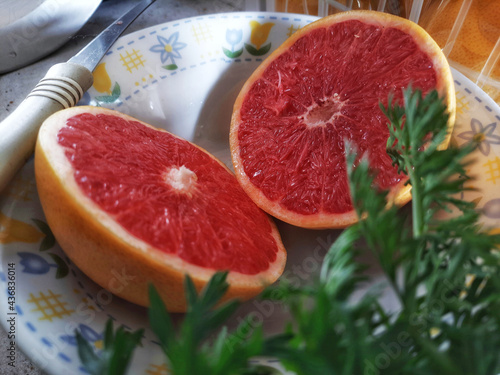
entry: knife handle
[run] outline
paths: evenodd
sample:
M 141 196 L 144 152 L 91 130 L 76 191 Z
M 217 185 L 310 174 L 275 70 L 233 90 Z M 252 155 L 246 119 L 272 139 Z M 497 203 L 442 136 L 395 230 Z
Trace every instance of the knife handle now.
M 92 86 L 93 80 L 92 73 L 86 68 L 80 65 L 69 63 L 61 63 L 51 67 L 45 76 L 13 113 L 0 123 L 0 193 L 4 189 L 16 173 L 24 164 L 33 152 L 39 129 L 44 120 L 57 111 L 74 106 L 82 97 L 84 93 Z

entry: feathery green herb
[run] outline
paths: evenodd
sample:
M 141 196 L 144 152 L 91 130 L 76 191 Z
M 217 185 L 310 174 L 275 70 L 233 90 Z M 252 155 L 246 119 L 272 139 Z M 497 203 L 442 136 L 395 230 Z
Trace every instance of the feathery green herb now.
M 463 185 L 471 179 L 464 173 L 469 163 L 469 156 L 478 143 L 442 149 L 441 144 L 448 139 L 448 118 L 444 104 L 435 91 L 425 96 L 410 88 L 404 91 L 404 104 L 394 103 L 391 98 L 387 108 L 381 107 L 389 122 L 388 153 L 397 167 L 408 176 L 413 198 L 411 211 L 387 205 L 387 193 L 374 188 L 374 176 L 366 156 L 356 154 L 355 145 L 346 145 L 346 154 L 353 204 L 358 215 L 364 219 L 344 231 L 330 249 L 324 260 L 320 274 L 312 285 L 297 287 L 283 280 L 263 293 L 262 298 L 280 296 L 279 301 L 290 310 L 290 324 L 284 334 L 269 338 L 264 336 L 260 327 L 254 328 L 247 320 L 246 337 L 230 336 L 222 324 L 237 309 L 236 301 L 215 307 L 227 288 L 226 273 L 217 273 L 201 294 L 197 294 L 190 279 L 186 277 L 186 292 L 189 309 L 180 327 L 175 328 L 157 293 L 151 288 L 150 324 L 158 336 L 174 375 L 201 374 L 259 374 L 247 362 L 254 355 L 264 355 L 279 358 L 286 367 L 299 375 L 364 374 L 454 374 L 497 375 L 500 371 L 500 235 L 491 235 L 479 223 L 479 214 L 472 203 L 457 199 L 466 189 Z M 366 266 L 357 259 L 361 239 L 384 271 L 386 282 L 382 285 L 375 285 L 355 299 L 362 287 L 373 283 L 364 272 Z M 398 311 L 387 311 L 379 301 L 383 291 L 394 294 L 399 306 Z M 460 214 L 439 219 L 437 214 L 451 211 Z
M 228 333 L 226 328 L 221 328 L 222 324 L 233 314 L 240 303 L 234 300 L 216 308 L 216 305 L 229 287 L 226 281 L 227 272 L 215 274 L 198 296 L 190 276 L 186 276 L 185 285 L 188 308 L 180 327 L 175 328 L 162 300 L 154 287 L 150 287 L 150 298 L 151 306 L 149 312 L 151 327 L 160 340 L 161 346 L 167 358 L 173 374 L 235 374 L 264 374 L 261 370 L 249 368 L 249 359 L 262 353 L 265 345 L 261 327 L 255 328 L 247 321 L 242 322 L 237 331 L 249 333 L 244 337 L 231 337 Z
M 104 345 L 103 349 L 100 353 L 96 353 L 92 345 L 77 331 L 75 332 L 78 348 L 78 353 L 83 366 L 91 375 L 113 375 L 124 374 L 131 359 L 134 350 L 140 343 L 144 332 L 142 329 L 134 332 L 128 332 L 121 326 L 114 333 L 112 320 L 107 320 L 104 336 Z

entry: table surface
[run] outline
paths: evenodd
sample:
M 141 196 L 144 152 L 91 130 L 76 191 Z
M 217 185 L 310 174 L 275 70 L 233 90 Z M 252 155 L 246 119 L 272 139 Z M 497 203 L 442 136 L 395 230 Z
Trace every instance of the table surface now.
M 0 76 L 0 121 L 9 115 L 22 101 L 49 69 L 54 64 L 66 61 L 75 54 L 97 35 L 119 15 L 127 11 L 138 0 L 104 0 L 84 27 L 58 50 L 39 61 L 21 69 Z M 157 0 L 126 30 L 126 34 L 151 26 L 169 21 L 198 15 L 245 10 L 245 0 Z M 8 367 L 6 355 L 8 344 L 7 335 L 0 324 L 0 373 L 4 375 L 19 374 L 32 374 L 36 375 L 45 374 L 42 370 L 36 368 L 19 350 L 16 354 L 16 368 Z

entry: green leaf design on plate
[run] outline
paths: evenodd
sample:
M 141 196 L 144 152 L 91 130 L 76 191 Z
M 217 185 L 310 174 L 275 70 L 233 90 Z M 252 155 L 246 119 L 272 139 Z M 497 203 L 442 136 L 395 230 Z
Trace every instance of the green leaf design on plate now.
M 39 248 L 39 251 L 45 251 L 51 248 L 55 245 L 55 238 L 48 224 L 43 221 L 38 219 L 32 218 L 32 220 L 35 224 L 45 236 L 45 237 L 42 241 Z
M 121 94 L 121 90 L 120 86 L 117 81 L 113 88 L 111 96 L 118 98 Z
M 42 251 L 46 251 L 52 248 L 55 244 L 55 239 L 52 235 L 52 237 L 46 236 L 42 241 L 39 248 L 39 251 L 44 252 Z
M 175 64 L 171 64 L 163 66 L 164 69 L 169 70 L 175 70 L 179 67 Z
M 65 277 L 67 276 L 69 272 L 69 268 L 62 258 L 57 255 L 53 253 L 49 253 L 49 254 L 56 264 L 57 266 L 56 279 L 60 279 Z
M 109 96 L 96 96 L 95 98 L 98 102 L 102 102 L 109 103 L 113 102 L 114 100 L 110 99 L 113 97 Z
M 234 52 L 227 49 L 223 47 L 222 48 L 222 49 L 225 55 L 230 58 L 236 58 L 240 56 L 243 52 L 243 48 L 239 50 L 235 51 Z
M 250 54 L 254 56 L 261 56 L 266 54 L 267 53 L 268 53 L 271 48 L 271 43 L 268 44 L 264 46 L 259 49 L 257 49 L 253 46 L 249 44 L 245 43 L 245 47 Z
M 52 233 L 48 224 L 41 220 L 34 218 L 32 218 L 32 220 L 41 232 L 47 236 L 48 235 L 52 235 Z
M 121 90 L 120 85 L 116 81 L 111 94 L 112 95 L 97 96 L 96 95 L 95 100 L 102 102 L 109 103 L 115 102 L 119 97 L 121 94 Z

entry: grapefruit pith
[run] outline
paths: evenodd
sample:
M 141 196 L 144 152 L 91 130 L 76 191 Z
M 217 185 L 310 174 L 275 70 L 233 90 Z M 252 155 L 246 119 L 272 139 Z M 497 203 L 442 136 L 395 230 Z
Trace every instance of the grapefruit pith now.
M 39 133 L 35 155 L 35 173 L 40 200 L 49 225 L 62 248 L 78 267 L 98 284 L 126 300 L 147 306 L 147 285 L 152 282 L 159 291 L 170 311 L 184 311 L 186 307 L 183 286 L 184 275 L 189 274 L 198 288 L 202 288 L 216 270 L 229 270 L 227 281 L 230 285 L 226 298 L 248 299 L 276 280 L 283 272 L 286 256 L 278 231 L 266 213 L 261 210 L 249 199 L 232 174 L 224 165 L 204 150 L 165 131 L 157 129 L 123 114 L 102 108 L 88 107 L 76 107 L 56 113 L 44 122 Z
M 263 209 L 275 217 L 294 225 L 309 228 L 342 228 L 357 221 L 349 193 L 344 153 L 344 140 L 348 140 L 357 146 L 360 153 L 367 153 L 372 166 L 377 172 L 376 182 L 380 188 L 390 189 L 390 197 L 397 205 L 410 201 L 410 186 L 405 186 L 406 178 L 398 173 L 386 151 L 386 143 L 389 135 L 386 119 L 379 107 L 380 101 L 386 106 L 390 92 L 401 103 L 403 89 L 411 84 L 425 93 L 435 88 L 445 98 L 450 115 L 450 131 L 454 121 L 455 107 L 454 87 L 449 66 L 439 47 L 421 27 L 405 19 L 376 11 L 352 11 L 325 17 L 298 30 L 264 61 L 245 83 L 235 103 L 231 123 L 230 144 L 233 163 L 238 180 L 250 197 Z

